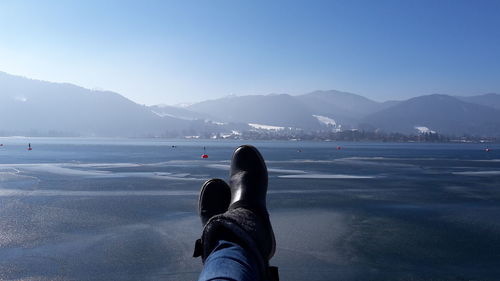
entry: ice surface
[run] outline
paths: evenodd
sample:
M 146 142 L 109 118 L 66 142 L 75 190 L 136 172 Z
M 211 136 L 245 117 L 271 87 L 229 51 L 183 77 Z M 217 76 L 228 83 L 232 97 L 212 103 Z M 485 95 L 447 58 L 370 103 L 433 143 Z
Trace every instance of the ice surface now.
M 483 145 L 373 144 L 341 144 L 345 149 L 338 151 L 335 144 L 297 142 L 293 143 L 261 142 L 256 144 L 263 153 L 269 168 L 268 206 L 277 241 L 277 251 L 270 263 L 279 267 L 282 280 L 496 280 L 500 272 L 495 262 L 500 251 L 500 177 L 499 146 L 491 145 L 492 152 L 484 154 Z M 200 259 L 192 259 L 193 241 L 200 236 L 201 227 L 196 208 L 199 189 L 204 180 L 214 177 L 227 179 L 231 152 L 239 143 L 230 141 L 209 143 L 177 142 L 173 148 L 156 140 L 125 140 L 119 145 L 116 140 L 101 142 L 97 140 L 85 141 L 84 145 L 68 144 L 58 138 L 51 143 L 49 139 L 28 154 L 21 144 L 17 150 L 10 145 L 0 153 L 0 280 L 196 280 L 202 266 Z M 204 145 L 210 153 L 208 161 L 198 159 Z

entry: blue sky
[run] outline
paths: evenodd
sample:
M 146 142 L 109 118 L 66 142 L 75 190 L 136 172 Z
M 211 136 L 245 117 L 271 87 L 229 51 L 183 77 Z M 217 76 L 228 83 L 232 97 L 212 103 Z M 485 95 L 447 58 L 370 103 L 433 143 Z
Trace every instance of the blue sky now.
M 72 1 L 68 0 L 46 1 L 1 0 L 0 5 L 0 71 L 44 80 L 72 83 L 86 87 L 116 91 L 141 104 L 192 102 L 229 95 L 281 93 L 300 94 L 319 89 L 335 89 L 357 93 L 376 100 L 401 99 L 431 93 L 469 95 L 500 91 L 500 1 L 493 0 L 457 1 L 412 1 L 408 0 L 386 1 L 260 1 L 253 0 L 157 1 Z

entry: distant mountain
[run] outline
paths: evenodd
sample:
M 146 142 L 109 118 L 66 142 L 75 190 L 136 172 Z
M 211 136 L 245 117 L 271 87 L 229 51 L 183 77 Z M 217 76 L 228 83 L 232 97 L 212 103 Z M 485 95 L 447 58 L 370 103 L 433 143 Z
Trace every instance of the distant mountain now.
M 500 94 L 490 93 L 488 94 L 487 94 L 472 96 L 463 97 L 463 96 L 457 98 L 463 101 L 467 102 L 486 106 L 495 108 L 500 110 Z
M 240 96 L 231 96 L 219 99 L 206 101 L 194 104 L 188 107 L 190 111 L 208 115 L 217 120 L 228 122 L 256 123 L 274 126 L 278 126 L 300 128 L 308 130 L 313 130 L 324 128 L 325 124 L 324 120 L 333 120 L 338 124 L 351 126 L 357 123 L 360 118 L 366 115 L 392 106 L 396 102 L 389 104 L 376 102 L 361 96 L 350 93 L 331 90 L 329 91 L 317 91 L 303 95 L 293 96 L 285 94 L 258 95 Z M 330 119 L 322 118 L 326 117 Z
M 185 108 L 174 106 L 159 104 L 161 105 L 157 105 L 149 106 L 149 109 L 154 113 L 162 117 L 167 116 L 171 117 L 185 120 L 210 119 L 211 117 L 210 115 L 192 111 Z
M 400 103 L 402 101 L 396 100 L 388 100 L 390 101 L 385 101 L 379 104 L 377 112 L 391 107 L 396 105 Z
M 149 108 L 137 104 L 116 93 L 105 91 L 93 91 L 69 84 L 45 82 L 7 74 L 0 71 L 0 134 L 7 135 L 17 134 L 22 135 L 72 135 L 95 136 L 149 136 L 160 135 L 171 131 L 180 130 L 190 126 L 187 121 L 169 117 L 161 117 L 153 113 Z
M 421 96 L 401 102 L 386 109 L 366 116 L 361 121 L 362 124 L 370 126 L 389 132 L 416 133 L 416 126 L 426 127 L 439 133 L 446 134 L 461 135 L 466 134 L 488 136 L 500 136 L 500 110 L 485 106 L 466 102 L 452 96 L 434 94 L 434 95 Z
M 297 96 L 296 97 L 300 102 L 308 107 L 310 111 L 317 115 L 320 115 L 332 118 L 336 120 L 351 122 L 371 113 L 378 111 L 381 106 L 381 104 L 362 96 L 350 93 L 332 90 L 328 91 L 319 91 Z
M 136 137 L 159 136 L 171 137 L 182 136 L 196 136 L 207 137 L 233 135 L 252 130 L 263 131 L 279 131 L 283 127 L 290 127 L 310 131 L 320 130 L 337 131 L 353 128 L 358 129 L 378 129 L 388 132 L 416 133 L 418 126 L 420 132 L 436 131 L 443 134 L 453 135 L 500 136 L 500 95 L 491 94 L 468 97 L 455 97 L 444 95 L 434 95 L 422 96 L 403 101 L 377 102 L 355 94 L 337 91 L 318 91 L 302 95 L 294 96 L 284 94 L 233 96 L 200 102 L 184 108 L 164 105 L 148 106 L 139 105 L 116 93 L 105 91 L 94 91 L 70 84 L 45 82 L 7 74 L 0 71 L 0 135 L 63 136 L 113 136 Z
M 306 105 L 296 98 L 286 94 L 273 94 L 269 95 L 231 96 L 219 99 L 205 101 L 191 105 L 187 109 L 212 116 L 220 121 L 227 122 L 256 123 L 265 125 L 289 127 L 308 129 L 317 129 L 321 127 L 321 123 L 317 119 L 312 116 L 313 114 Z

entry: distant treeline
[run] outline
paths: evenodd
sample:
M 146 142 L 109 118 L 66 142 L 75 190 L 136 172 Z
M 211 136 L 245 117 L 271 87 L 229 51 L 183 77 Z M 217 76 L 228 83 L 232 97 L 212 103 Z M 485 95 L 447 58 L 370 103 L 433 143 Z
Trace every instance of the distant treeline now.
M 434 133 L 408 134 L 371 131 L 355 130 L 336 132 L 319 131 L 313 132 L 291 131 L 272 131 L 268 132 L 262 131 L 247 131 L 238 136 L 232 136 L 236 139 L 261 140 L 298 140 L 321 141 L 341 141 L 364 142 L 449 142 L 500 142 L 500 138 L 475 136 L 470 135 L 458 136 L 451 136 Z
M 455 136 L 432 133 L 407 134 L 378 131 L 350 130 L 336 132 L 332 131 L 305 131 L 298 129 L 270 130 L 250 130 L 239 132 L 226 133 L 209 130 L 199 130 L 191 129 L 178 131 L 179 130 L 165 131 L 160 134 L 154 134 L 138 136 L 136 137 L 153 138 L 159 138 L 182 139 L 186 138 L 213 139 L 265 140 L 292 140 L 315 141 L 335 141 L 358 142 L 479 142 L 500 143 L 500 137 L 489 137 L 469 135 Z M 95 135 L 83 135 L 73 132 L 51 131 L 42 131 L 34 130 L 14 132 L 0 130 L 0 137 L 18 136 L 39 137 L 99 137 Z

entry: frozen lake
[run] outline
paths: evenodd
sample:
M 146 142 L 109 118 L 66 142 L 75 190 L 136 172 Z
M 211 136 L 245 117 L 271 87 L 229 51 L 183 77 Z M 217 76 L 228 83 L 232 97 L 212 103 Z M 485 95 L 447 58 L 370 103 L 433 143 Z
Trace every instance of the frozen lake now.
M 497 280 L 500 273 L 500 145 L 489 145 L 492 151 L 484 152 L 485 144 L 398 144 L 283 142 L 249 142 L 259 148 L 267 162 L 270 177 L 268 204 L 277 240 L 277 251 L 270 263 L 279 267 L 281 280 Z M 0 138 L 0 223 L 0 280 L 196 280 L 202 266 L 200 260 L 191 257 L 194 240 L 200 235 L 201 227 L 196 211 L 198 191 L 204 181 L 213 177 L 227 178 L 232 151 L 243 141 L 178 141 L 158 140 L 43 138 Z M 208 159 L 201 159 L 203 146 L 207 147 Z M 28 141 L 33 145 L 33 151 L 26 151 Z

